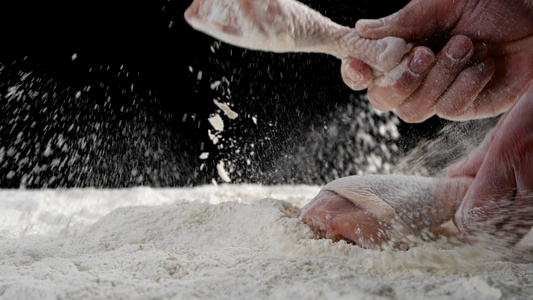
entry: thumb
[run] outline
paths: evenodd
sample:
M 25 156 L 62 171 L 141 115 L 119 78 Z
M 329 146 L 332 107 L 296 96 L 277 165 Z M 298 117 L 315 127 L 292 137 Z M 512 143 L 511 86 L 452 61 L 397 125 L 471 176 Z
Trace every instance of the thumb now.
M 450 29 L 456 22 L 460 15 L 464 1 L 415 0 L 413 0 L 407 6 L 395 13 L 386 17 L 379 19 L 362 19 L 357 22 L 355 26 L 357 33 L 365 38 L 374 39 L 379 39 L 388 36 L 394 36 L 402 38 L 408 41 L 424 39 L 434 35 L 443 33 Z

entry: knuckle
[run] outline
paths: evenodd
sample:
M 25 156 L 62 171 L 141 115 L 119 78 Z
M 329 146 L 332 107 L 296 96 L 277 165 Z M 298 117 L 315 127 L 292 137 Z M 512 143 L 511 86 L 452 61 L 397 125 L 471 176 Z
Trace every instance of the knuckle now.
M 465 96 L 461 97 L 452 95 L 449 95 L 448 97 L 440 99 L 435 106 L 435 110 L 437 115 L 448 119 L 457 120 L 461 119 L 462 116 L 466 114 L 476 97 L 469 98 Z
M 427 112 L 419 110 L 415 110 L 410 107 L 412 106 L 408 104 L 404 105 L 403 104 L 396 108 L 396 113 L 400 118 L 406 122 L 411 123 L 418 123 L 423 121 L 428 118 L 426 116 Z
M 370 94 L 368 98 L 369 98 L 370 102 L 374 108 L 378 110 L 378 111 L 385 112 L 392 110 L 394 106 L 389 103 L 384 99 L 382 97 L 372 96 L 371 98 Z

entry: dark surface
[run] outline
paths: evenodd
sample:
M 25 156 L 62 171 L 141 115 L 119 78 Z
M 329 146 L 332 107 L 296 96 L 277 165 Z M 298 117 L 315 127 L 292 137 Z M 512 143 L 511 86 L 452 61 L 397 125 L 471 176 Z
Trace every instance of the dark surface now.
M 80 187 L 84 186 L 119 187 L 140 185 L 163 186 L 192 185 L 220 181 L 215 164 L 224 160 L 234 182 L 291 183 L 322 183 L 340 176 L 354 174 L 364 167 L 363 157 L 370 151 L 388 161 L 395 159 L 381 152 L 379 145 L 399 144 L 398 153 L 412 146 L 419 137 L 430 135 L 444 123 L 437 120 L 415 126 L 400 124 L 401 140 L 382 135 L 368 122 L 359 120 L 361 113 L 378 123 L 391 118 L 371 113 L 367 103 L 342 83 L 339 70 L 340 62 L 330 56 L 305 54 L 274 54 L 248 51 L 219 43 L 189 27 L 182 18 L 189 1 L 155 1 L 135 2 L 74 1 L 68 4 L 18 2 L 17 7 L 0 7 L 7 16 L 1 20 L 5 45 L 0 49 L 0 92 L 2 96 L 0 134 L 0 187 Z M 405 1 L 338 1 L 304 1 L 336 22 L 352 26 L 358 18 L 374 18 L 386 15 L 402 7 Z M 212 99 L 228 103 L 241 115 L 235 120 L 224 119 L 225 130 L 219 134 L 220 142 L 213 145 L 207 133 L 212 128 L 207 119 L 218 110 Z M 351 145 L 362 129 L 376 137 L 376 145 Z M 198 159 L 201 152 L 210 152 L 207 160 Z M 210 88 L 217 79 L 222 82 L 218 88 Z

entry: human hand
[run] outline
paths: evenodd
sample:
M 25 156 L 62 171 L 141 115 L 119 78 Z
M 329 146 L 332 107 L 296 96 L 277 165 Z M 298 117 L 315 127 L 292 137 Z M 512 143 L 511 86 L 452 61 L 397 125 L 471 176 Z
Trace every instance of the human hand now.
M 448 170 L 448 176 L 460 178 L 469 177 L 474 178 L 455 216 L 456 224 L 459 230 L 467 236 L 473 237 L 492 244 L 498 244 L 505 247 L 514 245 L 524 237 L 531 229 L 533 224 L 533 87 L 531 83 L 528 89 L 499 121 L 493 130 L 486 137 L 479 147 L 463 160 L 451 166 Z
M 357 59 L 345 59 L 342 64 L 341 73 L 346 84 L 354 90 L 368 89 L 368 96 L 373 106 L 379 110 L 386 111 L 394 109 L 401 118 L 409 122 L 420 122 L 434 115 L 453 120 L 463 120 L 493 116 L 507 110 L 519 96 L 524 86 L 533 79 L 533 7 L 528 0 L 513 1 L 501 0 L 413 0 L 405 8 L 390 16 L 377 20 L 360 20 L 356 25 L 357 32 L 364 38 L 378 39 L 387 36 L 395 36 L 417 45 L 395 69 L 380 77 L 373 78 L 373 74 L 369 67 Z M 448 40 L 444 47 L 439 47 L 443 40 Z M 438 50 L 436 56 L 431 49 Z

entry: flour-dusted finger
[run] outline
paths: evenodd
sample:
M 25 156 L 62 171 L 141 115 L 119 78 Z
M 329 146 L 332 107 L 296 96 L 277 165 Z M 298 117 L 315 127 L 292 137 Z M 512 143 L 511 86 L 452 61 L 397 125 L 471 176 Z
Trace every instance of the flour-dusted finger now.
M 431 50 L 425 47 L 417 47 L 394 68 L 382 76 L 377 78 L 368 90 L 368 96 L 371 103 L 375 108 L 381 111 L 389 111 L 395 108 L 399 105 L 415 91 L 423 81 L 426 75 L 429 71 L 435 60 L 435 56 Z
M 473 115 L 466 113 L 482 91 L 493 76 L 495 69 L 495 64 L 493 58 L 486 58 L 461 72 L 447 90 L 440 98 L 434 107 L 434 111 L 438 116 L 452 120 L 468 120 L 473 118 Z
M 503 117 L 490 138 L 490 146 L 487 151 L 471 186 L 455 216 L 458 228 L 468 237 L 486 244 L 490 247 L 498 246 L 509 247 L 520 241 L 533 227 L 533 169 L 531 168 L 533 155 L 533 134 L 531 130 L 533 126 L 533 85 L 530 85 L 523 95 Z
M 437 55 L 435 63 L 420 86 L 406 99 L 396 109 L 396 113 L 404 120 L 408 122 L 421 122 L 432 116 L 432 108 L 441 96 L 448 88 L 462 70 L 469 60 L 473 53 L 473 43 L 468 37 L 458 35 L 452 38 L 443 49 Z

